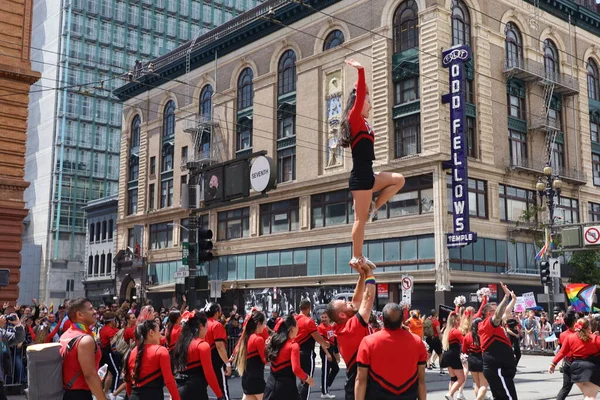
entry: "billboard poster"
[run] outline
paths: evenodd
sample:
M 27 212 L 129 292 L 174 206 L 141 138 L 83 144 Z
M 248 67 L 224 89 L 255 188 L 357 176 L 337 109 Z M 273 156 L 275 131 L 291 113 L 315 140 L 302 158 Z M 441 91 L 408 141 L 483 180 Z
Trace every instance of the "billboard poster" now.
M 467 160 L 468 145 L 466 139 L 466 117 L 465 113 L 466 95 L 465 63 L 471 59 L 471 50 L 469 46 L 459 45 L 450 48 L 442 52 L 442 66 L 449 69 L 449 93 L 442 96 L 442 103 L 450 105 L 451 156 L 451 160 L 444 164 L 452 168 L 452 200 L 453 232 L 447 234 L 447 247 L 462 247 L 477 241 L 477 236 L 476 232 L 470 232 L 469 215 L 468 175 Z
M 311 301 L 314 310 L 320 309 L 324 310 L 326 305 L 335 298 L 352 299 L 355 286 L 322 286 L 318 287 L 298 287 L 288 288 L 272 287 L 260 289 L 243 289 L 244 309 L 246 314 L 250 313 L 252 308 L 255 307 L 264 312 L 269 316 L 273 311 L 277 311 L 281 315 L 286 315 L 291 312 L 299 312 L 299 305 L 302 300 L 307 299 Z

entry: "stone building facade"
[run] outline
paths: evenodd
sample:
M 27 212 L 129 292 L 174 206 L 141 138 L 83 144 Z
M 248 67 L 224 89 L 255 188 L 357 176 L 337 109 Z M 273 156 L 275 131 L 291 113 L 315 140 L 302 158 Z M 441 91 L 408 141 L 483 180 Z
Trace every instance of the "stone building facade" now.
M 180 268 L 182 230 L 190 211 L 180 207 L 182 183 L 187 183 L 187 170 L 179 165 L 193 158 L 221 162 L 263 150 L 277 162 L 279 186 L 265 197 L 254 194 L 244 201 L 199 208 L 200 223 L 215 231 L 216 259 L 200 268 L 200 273 L 223 282 L 224 302 L 242 305 L 292 303 L 307 295 L 323 302 L 355 282 L 347 263 L 351 256 L 352 200 L 347 188 L 352 162 L 349 151 L 339 148 L 335 139 L 344 104 L 357 76 L 343 61 L 353 57 L 365 66 L 372 104 L 370 121 L 375 133 L 375 171 L 398 171 L 408 179 L 405 188 L 380 212 L 378 220 L 367 226 L 364 254 L 381 266 L 377 273 L 382 299 L 399 301 L 399 283 L 403 274 L 413 275 L 416 284 L 412 302 L 426 310 L 436 304 L 451 304 L 453 295 L 474 293 L 482 285 L 496 289 L 499 280 L 511 284 L 517 292 L 542 292 L 535 255 L 540 245 L 539 223 L 548 217 L 539 207 L 535 186 L 548 159 L 564 183 L 555 214 L 559 225 L 599 220 L 600 155 L 598 86 L 600 14 L 567 0 L 549 3 L 518 0 L 453 0 L 317 1 L 311 6 L 274 0 L 200 39 L 191 51 L 185 46 L 153 62 L 150 69 L 116 92 L 124 102 L 119 200 L 118 247 L 124 248 L 134 223 L 146 227 L 142 250 L 147 259 L 148 291 L 158 300 L 170 301 L 175 281 L 173 273 Z M 470 44 L 474 59 L 466 66 L 466 102 L 471 230 L 478 233 L 478 242 L 460 249 L 447 249 L 446 234 L 452 230 L 450 178 L 442 163 L 450 158 L 450 111 L 440 98 L 448 89 L 448 70 L 442 67 L 440 50 L 459 44 Z M 126 175 L 131 158 L 139 156 L 139 180 L 131 182 Z M 139 153 L 133 154 L 131 143 L 139 143 Z M 572 10 L 570 25 L 566 5 Z

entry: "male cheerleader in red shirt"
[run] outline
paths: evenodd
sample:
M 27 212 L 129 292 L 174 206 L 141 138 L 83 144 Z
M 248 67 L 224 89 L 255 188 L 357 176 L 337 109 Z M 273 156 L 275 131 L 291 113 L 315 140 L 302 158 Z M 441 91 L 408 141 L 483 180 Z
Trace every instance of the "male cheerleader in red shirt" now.
M 362 400 L 399 399 L 406 400 L 425 400 L 427 392 L 425 380 L 425 365 L 428 357 L 426 348 L 421 338 L 402 328 L 403 318 L 402 308 L 397 303 L 388 303 L 383 310 L 384 329 L 364 338 L 360 345 L 357 359 L 358 367 L 355 388 L 355 400 Z
M 63 385 L 65 389 L 63 400 L 92 400 L 92 395 L 98 400 L 107 400 L 102 384 L 97 372 L 101 356 L 101 352 L 89 327 L 96 323 L 95 310 L 90 301 L 84 298 L 78 298 L 70 303 L 68 315 L 72 325 L 60 338 L 61 348 L 61 354 L 63 358 Z
M 318 332 L 317 326 L 314 321 L 310 316 L 311 310 L 311 302 L 305 299 L 300 302 L 300 314 L 295 317 L 297 322 L 298 332 L 294 340 L 300 347 L 300 359 L 302 368 L 311 378 L 314 374 L 315 358 L 314 347 L 315 349 L 315 342 L 319 342 L 321 347 L 328 357 L 330 357 L 328 350 L 329 344 Z M 308 400 L 310 395 L 310 387 L 307 382 L 300 382 L 298 389 L 301 400 Z
M 515 294 L 510 292 L 506 285 L 500 283 L 505 295 L 499 306 L 494 303 L 487 303 L 481 312 L 484 318 L 479 324 L 478 330 L 483 356 L 483 373 L 488 382 L 493 395 L 494 400 L 517 400 L 517 394 L 514 383 L 514 377 L 516 373 L 516 362 L 511 342 L 504 331 L 502 324 L 502 319 L 506 310 L 509 300 Z
M 336 323 L 335 327 L 340 353 L 346 364 L 347 380 L 345 386 L 345 400 L 354 400 L 355 381 L 357 369 L 356 358 L 361 341 L 369 334 L 368 322 L 372 311 L 375 294 L 376 281 L 372 274 L 371 268 L 361 259 L 356 263 L 352 263 L 351 266 L 359 271 L 360 276 L 351 302 L 346 302 L 343 300 L 334 300 L 328 304 L 327 313 L 330 319 Z
M 335 395 L 329 393 L 329 389 L 334 381 L 339 371 L 339 367 L 337 358 L 338 354 L 336 343 L 335 329 L 330 322 L 326 312 L 323 312 L 321 316 L 321 322 L 317 328 L 319 333 L 330 345 L 327 354 L 321 347 L 320 352 L 320 356 L 322 361 L 321 390 L 322 391 L 321 398 L 335 398 Z

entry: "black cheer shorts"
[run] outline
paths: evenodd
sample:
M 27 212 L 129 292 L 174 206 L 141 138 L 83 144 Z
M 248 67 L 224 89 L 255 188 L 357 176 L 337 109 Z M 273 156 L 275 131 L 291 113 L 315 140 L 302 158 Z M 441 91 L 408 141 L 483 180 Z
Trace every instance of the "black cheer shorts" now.
M 366 161 L 354 161 L 352 170 L 350 175 L 349 182 L 349 190 L 352 191 L 366 190 L 370 190 L 374 187 L 375 181 L 375 177 L 372 166 L 372 160 L 368 160 Z
M 467 362 L 468 364 L 468 368 L 470 372 L 483 372 L 483 363 L 482 354 L 480 353 L 470 353 L 468 356 Z

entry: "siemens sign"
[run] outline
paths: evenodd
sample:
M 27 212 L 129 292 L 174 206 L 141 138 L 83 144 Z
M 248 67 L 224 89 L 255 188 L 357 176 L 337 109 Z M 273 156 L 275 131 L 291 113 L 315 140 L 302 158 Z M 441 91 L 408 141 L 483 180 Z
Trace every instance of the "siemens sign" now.
M 453 47 L 442 52 L 442 62 L 444 68 L 449 68 L 449 81 L 450 93 L 442 96 L 442 103 L 450 103 L 451 152 L 452 158 L 447 164 L 452 167 L 453 233 L 447 234 L 447 247 L 461 247 L 477 241 L 477 234 L 470 231 L 469 217 L 467 151 L 467 146 L 465 130 L 466 126 L 465 109 L 465 94 L 466 88 L 464 68 L 464 63 L 471 59 L 471 47 L 462 45 Z

